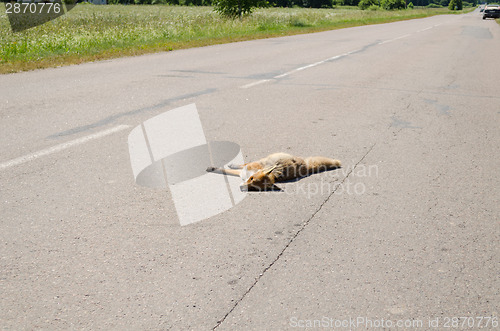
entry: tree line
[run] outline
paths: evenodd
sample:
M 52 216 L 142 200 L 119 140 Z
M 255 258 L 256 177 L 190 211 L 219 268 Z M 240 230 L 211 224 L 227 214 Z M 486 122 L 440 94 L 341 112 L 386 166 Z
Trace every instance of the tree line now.
M 269 6 L 276 7 L 291 7 L 314 8 L 331 8 L 339 6 L 360 6 L 358 5 L 365 0 L 273 0 L 268 3 Z M 162 4 L 196 6 L 213 6 L 218 0 L 108 0 L 108 4 Z M 401 0 L 405 8 L 410 2 L 413 6 L 422 7 L 449 7 L 451 1 L 458 1 L 456 0 Z M 478 4 L 477 0 L 470 0 L 470 2 L 463 2 L 463 7 L 471 6 L 475 6 Z M 383 0 L 368 0 L 382 7 Z M 233 0 L 238 7 L 238 0 Z M 243 0 L 241 3 L 242 5 L 248 2 Z M 391 9 L 399 9 L 397 8 L 388 8 Z M 390 0 L 385 1 L 391 3 Z

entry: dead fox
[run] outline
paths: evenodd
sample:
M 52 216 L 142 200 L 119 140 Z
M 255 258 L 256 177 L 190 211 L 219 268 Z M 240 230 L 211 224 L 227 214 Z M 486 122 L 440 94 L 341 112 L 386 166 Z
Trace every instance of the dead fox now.
M 243 190 L 266 190 L 273 189 L 275 183 L 299 178 L 307 176 L 311 174 L 341 167 L 341 161 L 321 156 L 303 158 L 284 153 L 274 153 L 258 161 L 253 162 L 240 165 L 229 165 L 229 169 L 210 167 L 207 168 L 206 172 L 213 172 L 228 175 L 238 176 L 242 178 L 243 182 L 239 187 Z

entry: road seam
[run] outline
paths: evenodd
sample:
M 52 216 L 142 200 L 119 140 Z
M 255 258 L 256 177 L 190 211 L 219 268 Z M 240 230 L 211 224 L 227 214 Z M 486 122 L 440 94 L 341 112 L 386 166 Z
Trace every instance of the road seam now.
M 354 171 L 358 166 L 368 155 L 373 149 L 376 145 L 375 142 L 347 174 L 342 180 L 332 191 L 306 221 L 302 223 L 302 225 L 298 231 L 290 238 L 288 242 L 271 263 L 266 267 L 263 270 L 247 290 L 243 294 L 240 299 L 236 301 L 229 311 L 223 316 L 211 330 L 216 330 L 238 306 L 252 290 L 257 284 L 267 271 L 271 269 L 280 259 L 288 248 L 295 240 L 306 227 L 313 219 L 322 209 L 324 205 L 328 202 L 335 192 L 338 190 Z

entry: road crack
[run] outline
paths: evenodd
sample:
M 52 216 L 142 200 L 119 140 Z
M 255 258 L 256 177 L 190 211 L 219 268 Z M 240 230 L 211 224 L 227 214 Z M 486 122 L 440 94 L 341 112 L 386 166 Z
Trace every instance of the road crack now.
M 211 330 L 215 330 L 221 326 L 221 325 L 231 314 L 240 304 L 259 282 L 264 275 L 279 261 L 286 251 L 300 234 L 302 233 L 309 224 L 322 209 L 335 193 L 344 183 L 350 176 L 355 170 L 364 160 L 373 149 L 377 145 L 374 143 L 368 150 L 359 160 L 346 175 L 342 180 L 323 201 L 307 220 L 303 222 L 301 227 L 297 231 L 289 240 L 287 243 L 274 259 L 266 266 L 252 284 L 234 304 L 231 308 L 216 324 Z

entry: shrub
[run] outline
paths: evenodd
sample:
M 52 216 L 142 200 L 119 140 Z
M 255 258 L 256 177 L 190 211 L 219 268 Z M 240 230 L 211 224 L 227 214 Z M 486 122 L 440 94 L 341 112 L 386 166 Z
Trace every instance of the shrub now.
M 405 0 L 382 0 L 381 3 L 382 8 L 386 9 L 387 10 L 392 10 L 403 9 L 406 7 L 406 3 Z
M 241 18 L 242 16 L 251 14 L 253 8 L 258 7 L 265 7 L 269 5 L 268 1 L 262 0 L 214 0 L 213 3 L 215 11 L 221 15 L 231 18 Z
M 315 8 L 332 8 L 333 6 L 333 0 L 310 0 L 310 7 Z
M 378 6 L 378 0 L 361 0 L 358 5 L 359 8 L 363 10 L 365 10 L 374 5 Z
M 463 9 L 463 5 L 462 0 L 451 0 L 448 7 L 451 10 L 461 10 Z
M 414 6 L 412 2 L 410 2 L 407 7 L 409 9 L 414 9 Z

